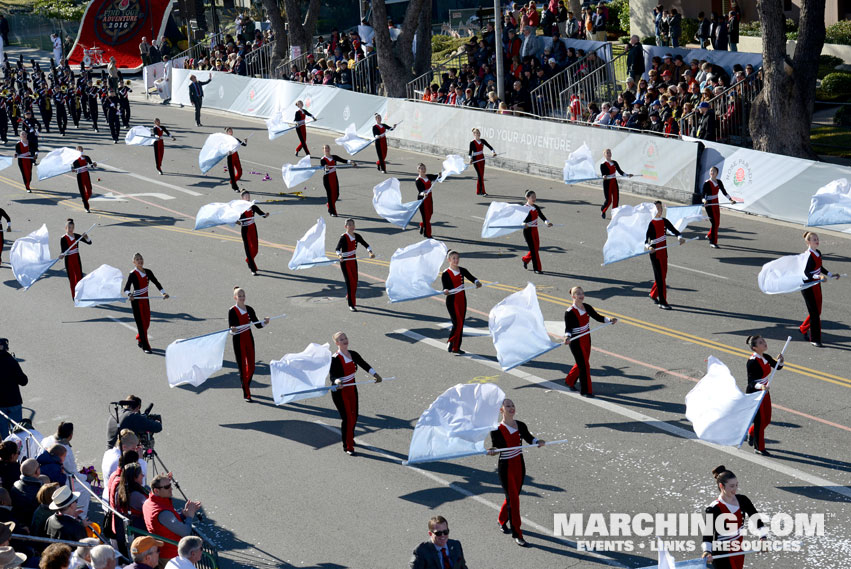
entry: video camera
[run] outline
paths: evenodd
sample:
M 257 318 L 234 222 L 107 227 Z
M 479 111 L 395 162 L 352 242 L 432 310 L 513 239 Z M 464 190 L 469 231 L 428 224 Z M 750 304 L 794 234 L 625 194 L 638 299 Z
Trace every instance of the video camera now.
M 146 456 L 152 452 L 155 442 L 153 433 L 147 431 L 139 433 L 138 432 L 140 444 Z M 147 418 L 162 424 L 162 416 L 159 414 L 155 414 L 151 413 L 154 403 L 150 403 L 142 413 Z

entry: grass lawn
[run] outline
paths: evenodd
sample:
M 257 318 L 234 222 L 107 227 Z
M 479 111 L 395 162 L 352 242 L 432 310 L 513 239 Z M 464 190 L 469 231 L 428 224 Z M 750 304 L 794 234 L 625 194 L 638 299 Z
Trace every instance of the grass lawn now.
M 812 129 L 811 134 L 811 142 L 815 151 L 819 154 L 851 158 L 851 129 L 846 127 L 832 126 L 823 126 Z

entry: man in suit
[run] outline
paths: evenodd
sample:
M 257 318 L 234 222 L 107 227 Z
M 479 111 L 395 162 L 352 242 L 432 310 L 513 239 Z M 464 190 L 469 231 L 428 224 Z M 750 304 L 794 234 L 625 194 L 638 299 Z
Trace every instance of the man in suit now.
M 441 516 L 435 516 L 429 520 L 428 525 L 429 540 L 424 542 L 417 546 L 409 563 L 409 569 L 467 569 L 460 541 L 448 539 L 449 530 L 447 520 Z
M 210 73 L 206 82 L 198 81 L 197 77 L 193 74 L 190 78 L 191 83 L 189 87 L 190 100 L 193 104 L 195 108 L 195 116 L 196 126 L 203 126 L 200 122 L 200 114 L 204 95 L 203 90 L 203 86 L 211 82 L 212 76 Z

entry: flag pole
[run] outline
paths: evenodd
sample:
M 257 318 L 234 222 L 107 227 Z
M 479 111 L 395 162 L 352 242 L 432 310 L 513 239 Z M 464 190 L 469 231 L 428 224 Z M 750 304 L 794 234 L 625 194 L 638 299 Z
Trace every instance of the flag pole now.
M 767 392 L 767 390 L 763 389 L 760 395 L 760 404 L 757 405 L 747 425 L 741 442 L 739 443 L 738 448 L 741 448 L 748 436 L 748 430 L 760 408 Z M 782 356 L 790 343 L 792 338 L 788 336 L 783 348 L 778 357 Z M 770 384 L 777 370 L 777 366 L 775 366 L 768 378 L 766 385 Z
M 786 341 L 778 357 L 783 356 L 791 341 L 792 337 L 788 336 Z M 776 373 L 779 366 L 777 364 L 772 370 L 766 382 L 769 386 L 773 378 Z
M 179 343 L 188 341 L 195 340 L 202 338 L 207 337 L 225 332 L 230 332 L 230 327 L 222 330 L 218 330 L 213 332 L 186 339 L 178 339 L 173 343 Z M 250 326 L 262 323 L 262 321 L 255 322 L 251 322 L 243 326 L 247 327 L 243 331 L 247 330 Z M 287 315 L 282 313 L 281 315 L 270 317 L 270 320 L 281 318 L 285 318 Z
M 400 463 L 404 466 L 416 464 L 461 458 L 479 455 L 487 455 L 490 450 L 486 449 L 481 451 L 471 451 L 449 455 L 426 458 L 409 460 L 404 460 Z M 530 445 L 524 445 L 513 447 L 494 449 L 495 453 L 506 451 L 534 447 L 538 447 L 537 443 Z M 567 443 L 570 440 L 564 439 L 564 440 L 545 442 L 545 446 Z
M 334 391 L 338 389 L 360 385 L 379 383 L 374 380 L 364 380 L 366 381 L 355 382 L 339 385 L 332 385 L 319 387 L 285 394 L 281 397 L 286 397 L 311 393 L 330 391 Z M 386 378 L 383 378 L 382 381 L 389 381 L 399 379 L 395 377 L 390 377 Z
M 590 334 L 602 328 L 612 325 L 612 322 L 607 322 L 576 336 L 571 336 L 567 342 L 571 342 L 578 339 L 582 337 Z
M 566 345 L 562 343 L 557 343 L 527 358 L 522 361 L 512 365 L 506 368 L 501 368 L 505 371 L 509 371 L 543 355 L 564 345 Z

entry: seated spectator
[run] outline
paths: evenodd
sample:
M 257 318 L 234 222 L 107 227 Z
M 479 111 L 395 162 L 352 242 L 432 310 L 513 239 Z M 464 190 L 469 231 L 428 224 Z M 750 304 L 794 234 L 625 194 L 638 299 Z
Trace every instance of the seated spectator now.
M 488 101 L 486 105 L 486 110 L 491 110 L 496 111 L 500 109 L 502 102 L 498 97 L 496 91 L 488 91 Z
M 610 112 L 611 108 L 610 102 L 603 103 L 601 111 L 593 119 L 592 124 L 596 126 L 607 126 L 610 124 L 611 118 Z
M 54 444 L 38 456 L 37 460 L 40 466 L 41 473 L 47 476 L 53 482 L 57 482 L 64 486 L 67 482 L 67 477 L 64 472 L 63 463 L 67 453 L 66 448 L 60 444 Z
M 431 86 L 427 85 L 424 89 L 422 98 L 420 99 L 426 102 L 430 102 L 432 94 L 431 90 Z
M 39 477 L 40 473 L 40 468 L 37 460 L 32 458 L 24 461 L 21 465 L 21 476 L 19 480 L 14 483 L 11 494 L 13 510 L 20 520 L 31 520 L 35 511 L 38 506 L 37 494 L 43 483 Z
M 92 559 L 91 554 L 92 548 L 100 544 L 99 540 L 95 538 L 87 538 L 81 539 L 81 543 L 86 544 L 85 546 L 78 546 L 72 554 L 69 569 L 90 569 L 92 565 Z
M 161 560 L 162 549 L 167 545 L 171 545 L 176 550 L 176 546 L 157 540 L 150 536 L 143 536 L 135 538 L 130 548 L 130 553 L 134 562 L 123 569 L 152 569 L 158 567 L 164 567 L 165 564 Z
M 106 483 L 118 467 L 121 456 L 124 452 L 132 450 L 138 453 L 140 449 L 138 436 L 132 431 L 128 429 L 123 429 L 114 447 L 106 451 L 103 456 L 101 473 L 105 484 L 103 496 L 105 500 L 109 499 Z M 139 462 L 140 466 L 145 476 L 147 475 L 147 462 L 140 457 Z
M 609 110 L 609 125 L 613 126 L 617 126 L 620 124 L 621 116 L 619 107 L 612 105 Z
M 513 89 L 508 96 L 508 100 L 510 101 L 510 107 L 512 111 L 531 112 L 531 102 L 529 92 L 525 89 L 520 81 L 515 81 L 513 85 Z
M 200 561 L 203 555 L 203 543 L 202 539 L 196 536 L 184 536 L 177 545 L 178 556 L 170 560 L 166 566 L 166 569 L 195 569 L 195 564 Z
M 175 541 L 191 533 L 194 517 L 201 506 L 200 502 L 188 500 L 180 514 L 176 511 L 172 502 L 172 482 L 168 475 L 159 475 L 152 481 L 151 492 L 143 507 L 143 514 L 147 531 L 156 535 Z M 167 544 L 162 547 L 161 555 L 162 559 L 171 559 L 177 556 L 177 548 L 171 544 Z
M 39 561 L 38 569 L 69 569 L 72 553 L 71 549 L 68 545 L 57 543 L 52 543 L 44 551 Z
M 44 438 L 41 442 L 42 446 L 48 450 L 56 444 L 62 445 L 66 451 L 63 461 L 63 466 L 66 473 L 75 473 L 79 471 L 71 444 L 74 433 L 74 425 L 70 422 L 61 422 L 57 428 L 57 432 L 50 436 Z M 46 472 L 42 472 L 45 474 L 50 475 Z
M 677 121 L 672 113 L 668 113 L 665 118 L 664 123 L 664 127 L 663 131 L 666 137 L 672 137 L 676 138 L 679 134 L 679 125 Z
M 16 516 L 12 509 L 12 504 L 9 492 L 4 488 L 0 488 L 0 524 L 11 523 L 21 527 L 25 527 L 29 524 L 30 520 L 19 520 Z
M 54 494 L 50 508 L 55 513 L 47 519 L 45 533 L 48 538 L 67 541 L 80 541 L 88 536 L 84 525 L 78 518 L 79 511 L 77 503 L 80 493 L 73 492 L 66 486 L 61 486 Z
M 553 45 L 551 49 L 552 53 L 551 57 L 555 59 L 561 67 L 567 60 L 567 49 L 558 31 L 557 31 L 552 34 Z
M 115 551 L 110 545 L 99 545 L 91 549 L 91 553 L 93 569 L 116 569 L 116 564 Z
M 650 112 L 650 126 L 649 130 L 654 133 L 661 134 L 664 130 L 664 125 L 662 122 L 658 111 L 655 110 Z
M 0 547 L 4 547 L 9 546 L 12 535 L 15 529 L 15 524 L 6 522 L 8 523 L 0 523 Z
M 511 114 L 511 112 L 505 102 L 500 102 L 499 105 L 498 110 L 498 114 L 505 115 Z
M 20 477 L 20 464 L 18 463 L 19 451 L 17 444 L 13 441 L 4 441 L 0 446 L 0 480 L 2 480 L 2 487 L 10 492 L 14 484 Z
M 639 129 L 639 113 L 632 113 L 624 112 L 624 122 L 623 127 L 631 129 Z
M 477 101 L 474 96 L 473 89 L 469 87 L 464 91 L 464 97 L 462 105 L 467 107 L 471 107 L 478 108 L 479 106 Z
M 36 496 L 38 502 L 38 506 L 32 516 L 29 526 L 30 534 L 39 537 L 46 537 L 46 524 L 47 520 L 53 513 L 49 507 L 52 502 L 54 494 L 60 488 L 59 483 L 51 482 L 41 486 Z
M 19 566 L 26 561 L 28 557 L 25 554 L 16 552 L 12 546 L 2 546 L 0 549 L 0 568 L 5 569 L 10 569 Z

